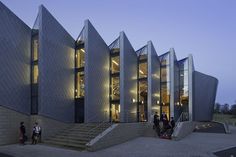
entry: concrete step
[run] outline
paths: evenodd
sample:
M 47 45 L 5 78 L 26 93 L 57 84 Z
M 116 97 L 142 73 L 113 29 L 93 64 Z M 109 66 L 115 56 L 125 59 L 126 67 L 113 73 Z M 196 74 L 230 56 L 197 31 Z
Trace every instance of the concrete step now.
M 56 135 L 51 138 L 44 141 L 46 144 L 50 144 L 55 145 L 66 147 L 72 147 L 81 150 L 86 148 L 86 144 L 109 127 L 112 125 L 108 123 L 101 126 L 100 127 L 100 123 L 88 123 L 86 124 L 75 124 Z
M 57 135 L 71 136 L 95 136 L 101 133 L 99 132 L 89 132 L 91 133 L 85 132 L 64 132 L 60 134 Z
M 63 139 L 67 139 L 71 140 L 69 139 L 74 140 L 87 141 L 87 142 L 91 140 L 93 137 L 86 137 L 80 136 L 82 137 L 78 137 L 72 136 L 74 137 L 68 136 L 63 136 L 59 135 L 59 136 L 54 137 L 51 139 L 58 138 Z
M 53 142 L 59 142 L 64 143 L 77 144 L 82 145 L 80 144 L 85 145 L 87 142 L 88 144 L 88 141 L 84 141 L 72 139 L 67 139 L 53 138 L 54 139 L 46 140 L 45 143 L 50 142 L 48 143 Z
M 44 142 L 47 144 L 59 146 L 64 147 L 70 147 L 74 149 L 83 150 L 86 148 L 86 145 L 82 144 L 78 144 L 68 143 L 63 142 L 51 141 L 46 141 L 48 142 Z
M 107 129 L 107 126 L 106 128 L 102 128 L 92 129 L 83 129 L 81 128 L 75 129 L 76 128 L 72 129 L 64 130 L 64 132 L 94 132 L 103 131 Z
M 82 135 L 82 134 L 71 135 L 65 134 L 61 134 L 57 135 L 51 138 L 57 137 L 59 138 L 63 137 L 62 138 L 72 137 L 70 138 L 93 138 L 97 136 L 98 135 L 100 134 L 93 134 L 95 135 L 88 134 L 90 135 L 86 134 Z

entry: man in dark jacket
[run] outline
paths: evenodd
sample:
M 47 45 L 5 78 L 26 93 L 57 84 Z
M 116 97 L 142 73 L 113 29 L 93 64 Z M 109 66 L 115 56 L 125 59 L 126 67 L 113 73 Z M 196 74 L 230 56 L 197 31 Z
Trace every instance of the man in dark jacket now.
M 175 122 L 173 117 L 171 117 L 171 123 L 170 121 L 171 127 L 171 131 L 173 132 L 175 126 Z
M 154 116 L 154 123 L 156 131 L 158 136 L 160 136 L 160 128 L 159 121 L 160 123 L 159 116 L 157 115 L 157 111 Z
M 24 122 L 21 122 L 20 125 L 20 143 L 23 145 L 25 145 L 26 137 L 25 132 L 26 134 L 26 128 L 25 130 Z

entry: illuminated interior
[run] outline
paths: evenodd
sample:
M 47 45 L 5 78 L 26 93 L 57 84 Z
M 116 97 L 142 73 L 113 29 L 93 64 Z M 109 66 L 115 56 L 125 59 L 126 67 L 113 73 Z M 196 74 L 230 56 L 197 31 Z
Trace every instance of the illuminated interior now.
M 32 82 L 33 84 L 37 84 L 38 82 L 38 65 L 34 65 L 33 68 L 33 77 Z
M 76 83 L 76 89 L 75 94 L 76 92 L 76 98 L 84 97 L 85 90 L 84 87 L 84 72 L 83 71 L 81 72 L 77 72 L 76 77 L 77 78 Z
M 148 71 L 146 70 L 148 69 L 147 66 L 147 62 L 143 62 L 139 64 L 139 78 L 147 78 Z
M 119 122 L 120 120 L 120 104 L 111 104 L 111 114 L 112 122 Z
M 33 54 L 32 52 L 33 56 L 33 61 L 37 61 L 38 59 L 38 39 L 34 38 L 33 41 L 33 45 L 31 46 L 33 46 L 32 50 L 33 48 Z
M 81 44 L 77 45 L 77 47 L 75 55 L 75 66 L 76 70 L 75 81 L 75 98 L 80 98 L 84 97 L 85 91 L 85 85 L 84 74 L 85 58 L 85 53 L 84 44 Z
M 120 82 L 119 77 L 111 77 L 111 86 L 110 84 L 111 88 L 111 100 L 119 100 L 120 98 Z
M 118 122 L 120 121 L 119 117 L 120 119 L 120 54 L 119 41 L 119 37 L 109 46 L 110 50 L 110 120 L 114 122 Z
M 119 73 L 120 69 L 120 57 L 118 56 L 114 56 L 112 57 L 111 58 L 111 71 L 112 75 L 114 73 Z
M 85 52 L 84 48 L 81 48 L 76 50 L 75 61 L 76 59 L 75 65 L 76 63 L 75 67 L 78 68 L 84 67 L 85 63 Z

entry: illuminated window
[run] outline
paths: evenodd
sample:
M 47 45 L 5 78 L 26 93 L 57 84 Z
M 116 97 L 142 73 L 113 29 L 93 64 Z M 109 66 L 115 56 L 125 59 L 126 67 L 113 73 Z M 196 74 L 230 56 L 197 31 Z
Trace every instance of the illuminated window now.
M 75 55 L 76 59 L 76 68 L 79 68 L 84 67 L 85 63 L 85 52 L 84 48 L 80 48 L 82 49 L 77 49 L 76 52 L 76 57 Z
M 142 62 L 144 63 L 140 63 L 139 66 L 139 78 L 147 78 L 148 72 L 147 62 Z
M 112 77 L 111 80 L 111 86 L 110 84 L 111 88 L 111 99 L 114 100 L 119 100 L 120 98 L 120 82 L 119 77 Z
M 76 84 L 75 93 L 77 94 L 75 94 L 77 98 L 84 97 L 85 91 L 85 86 L 84 82 L 85 84 L 84 79 L 84 72 L 78 72 L 76 75 Z
M 38 83 L 38 73 L 39 75 L 38 69 L 38 65 L 34 65 L 33 68 L 33 82 L 34 84 Z
M 113 122 L 119 122 L 120 120 L 120 104 L 111 104 L 111 117 Z
M 35 39 L 33 41 L 33 61 L 37 61 L 38 59 L 38 41 L 39 40 Z
M 113 56 L 115 57 L 111 57 L 111 73 L 113 74 L 114 73 L 118 73 L 120 70 L 120 57 L 118 56 Z

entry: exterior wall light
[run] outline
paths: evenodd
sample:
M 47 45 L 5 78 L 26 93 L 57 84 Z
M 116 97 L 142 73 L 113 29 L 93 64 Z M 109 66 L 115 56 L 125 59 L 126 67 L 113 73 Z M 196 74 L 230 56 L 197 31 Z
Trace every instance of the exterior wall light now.
M 133 97 L 131 100 L 132 103 L 135 103 L 136 101 Z
M 159 104 L 160 103 L 158 99 L 156 103 Z

